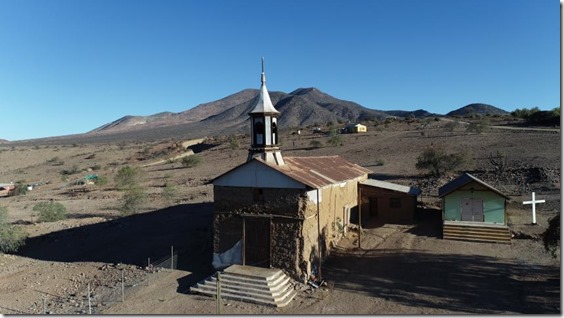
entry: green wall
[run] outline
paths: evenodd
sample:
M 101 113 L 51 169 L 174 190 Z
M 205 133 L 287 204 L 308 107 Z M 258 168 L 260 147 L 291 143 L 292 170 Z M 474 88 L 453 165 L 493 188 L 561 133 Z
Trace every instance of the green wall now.
M 452 220 L 461 221 L 461 199 L 471 198 L 482 199 L 485 204 L 484 207 L 484 218 L 486 223 L 492 223 L 505 224 L 505 198 L 490 190 L 476 183 L 471 183 L 445 196 L 443 202 L 443 213 L 444 220 Z

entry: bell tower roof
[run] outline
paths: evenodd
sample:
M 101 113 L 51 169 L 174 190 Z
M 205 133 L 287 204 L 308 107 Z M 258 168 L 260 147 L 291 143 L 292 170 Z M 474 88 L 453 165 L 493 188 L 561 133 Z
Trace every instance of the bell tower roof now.
M 255 114 L 279 114 L 279 111 L 276 110 L 273 105 L 266 87 L 266 80 L 264 68 L 264 58 L 262 58 L 261 86 L 257 103 L 254 108 L 248 115 Z

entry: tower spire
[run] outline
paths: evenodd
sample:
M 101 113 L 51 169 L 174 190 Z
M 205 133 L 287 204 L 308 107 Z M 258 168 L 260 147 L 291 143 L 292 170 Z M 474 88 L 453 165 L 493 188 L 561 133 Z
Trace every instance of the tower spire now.
M 261 57 L 261 64 L 262 69 L 261 76 L 261 86 L 258 98 L 254 108 L 249 114 L 251 117 L 251 147 L 249 150 L 248 161 L 258 157 L 269 163 L 280 165 L 285 165 L 278 146 L 278 132 L 277 121 L 280 114 L 274 107 L 271 100 L 266 86 L 266 82 L 264 62 L 264 57 Z

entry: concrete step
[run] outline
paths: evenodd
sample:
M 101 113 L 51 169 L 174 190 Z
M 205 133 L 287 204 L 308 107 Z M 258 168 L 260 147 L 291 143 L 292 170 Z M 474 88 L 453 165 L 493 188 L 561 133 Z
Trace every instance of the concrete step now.
M 232 299 L 262 304 L 280 307 L 287 305 L 295 296 L 296 294 L 291 285 L 291 279 L 280 270 L 238 265 L 232 265 L 220 273 L 221 279 L 221 297 L 227 299 Z M 190 288 L 190 292 L 216 297 L 217 293 L 217 275 L 213 275 Z

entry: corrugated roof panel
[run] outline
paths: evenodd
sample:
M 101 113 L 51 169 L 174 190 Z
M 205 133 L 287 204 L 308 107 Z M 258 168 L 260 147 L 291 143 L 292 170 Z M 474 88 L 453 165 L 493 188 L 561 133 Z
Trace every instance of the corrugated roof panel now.
M 333 184 L 363 176 L 372 171 L 345 160 L 338 156 L 321 156 L 319 157 L 284 157 L 285 162 L 285 166 L 268 165 L 271 167 L 304 184 L 314 188 L 319 188 L 328 185 Z
M 361 183 L 361 184 L 374 187 L 400 192 L 408 194 L 418 196 L 421 192 L 421 190 L 417 188 L 392 183 L 379 180 L 372 179 L 368 179 L 362 182 Z

